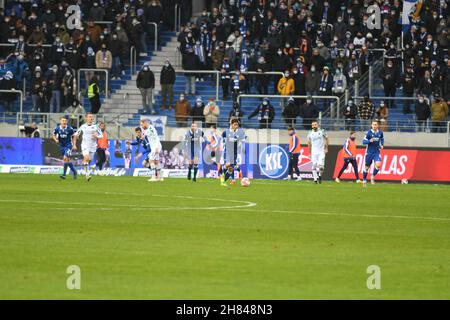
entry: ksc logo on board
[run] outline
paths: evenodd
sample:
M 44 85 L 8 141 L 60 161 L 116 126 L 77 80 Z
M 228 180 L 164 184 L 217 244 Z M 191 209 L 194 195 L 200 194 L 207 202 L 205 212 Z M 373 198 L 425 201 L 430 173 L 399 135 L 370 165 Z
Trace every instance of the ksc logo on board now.
M 286 172 L 288 168 L 289 159 L 287 154 L 284 149 L 277 145 L 270 145 L 263 149 L 259 157 L 259 166 L 262 174 L 270 178 L 276 179 L 282 177 Z

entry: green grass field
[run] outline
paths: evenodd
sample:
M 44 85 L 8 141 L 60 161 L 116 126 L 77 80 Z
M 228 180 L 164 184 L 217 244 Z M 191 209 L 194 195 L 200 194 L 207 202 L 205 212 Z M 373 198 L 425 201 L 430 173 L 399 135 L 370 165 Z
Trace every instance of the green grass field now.
M 0 175 L 0 299 L 235 299 L 415 299 L 450 299 L 450 185 L 378 184 L 364 189 L 357 184 L 327 182 L 319 186 L 306 182 L 282 181 L 253 181 L 249 189 L 238 186 L 227 188 L 220 187 L 217 181 L 201 180 L 195 184 L 173 178 L 154 185 L 143 178 L 94 177 L 88 184 L 84 179 L 59 181 L 57 176 L 21 175 Z M 381 290 L 369 290 L 366 285 L 368 265 L 378 265 L 381 269 Z M 78 265 L 81 269 L 81 290 L 67 290 L 68 265 Z

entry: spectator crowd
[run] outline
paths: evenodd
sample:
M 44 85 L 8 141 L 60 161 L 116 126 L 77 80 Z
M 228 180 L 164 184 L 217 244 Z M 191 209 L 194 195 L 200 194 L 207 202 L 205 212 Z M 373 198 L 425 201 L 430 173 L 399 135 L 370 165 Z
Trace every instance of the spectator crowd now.
M 55 1 L 25 0 L 17 1 L 5 1 L 5 8 L 0 11 L 0 86 L 2 90 L 24 90 L 32 96 L 32 112 L 63 112 L 70 107 L 76 108 L 79 103 L 78 92 L 82 89 L 77 87 L 77 70 L 82 68 L 106 70 L 112 80 L 121 78 L 125 74 L 124 69 L 131 45 L 135 47 L 138 55 L 146 55 L 148 38 L 153 35 L 153 26 L 147 23 L 156 23 L 160 27 L 173 28 L 174 20 L 173 14 L 176 3 L 184 8 L 183 19 L 190 8 L 190 1 L 180 0 L 141 0 L 137 1 L 123 0 L 115 1 L 103 0 Z M 97 83 L 82 93 L 90 98 L 92 112 L 98 112 L 100 108 L 97 96 L 102 89 Z M 2 93 L 0 99 L 6 112 L 18 112 L 13 107 L 19 96 L 14 93 Z M 80 15 L 81 21 L 75 23 L 73 28 L 69 22 L 75 15 L 68 9 L 70 5 L 78 5 L 81 11 Z M 94 72 L 86 72 L 86 81 L 91 86 Z M 99 81 L 105 76 L 98 73 Z
M 408 14 L 409 24 L 402 26 L 403 3 L 397 0 L 338 0 L 334 1 L 296 0 L 225 0 L 221 1 L 209 1 L 210 5 L 200 15 L 183 26 L 178 37 L 184 70 L 219 70 L 224 101 L 231 98 L 237 104 L 236 98 L 240 93 L 278 94 L 285 97 L 277 108 L 266 97 L 249 117 L 258 116 L 261 126 L 269 127 L 276 113 L 281 113 L 289 126 L 297 116 L 315 116 L 318 110 L 327 111 L 330 99 L 289 99 L 291 95 L 312 96 L 338 96 L 342 101 L 346 89 L 352 89 L 355 81 L 365 75 L 375 60 L 382 59 L 383 63 L 380 73 L 373 76 L 380 79 L 386 97 L 402 96 L 412 98 L 401 103 L 405 114 L 416 111 L 416 118 L 421 122 L 426 113 L 420 112 L 420 97 L 425 97 L 433 123 L 446 120 L 447 116 L 450 97 L 450 65 L 448 57 L 449 36 L 448 31 L 449 5 L 445 0 L 424 0 L 418 10 Z M 398 107 L 395 100 L 387 99 L 381 104 L 368 107 L 368 99 L 358 99 L 350 102 L 342 109 L 342 114 L 349 122 L 345 124 L 352 127 L 357 120 L 379 119 L 387 124 L 389 110 Z M 196 95 L 195 82 L 204 78 L 205 74 L 186 73 L 186 95 Z M 372 28 L 367 8 L 372 5 L 378 7 L 381 14 L 380 29 Z M 434 107 L 435 103 L 442 103 L 442 108 Z

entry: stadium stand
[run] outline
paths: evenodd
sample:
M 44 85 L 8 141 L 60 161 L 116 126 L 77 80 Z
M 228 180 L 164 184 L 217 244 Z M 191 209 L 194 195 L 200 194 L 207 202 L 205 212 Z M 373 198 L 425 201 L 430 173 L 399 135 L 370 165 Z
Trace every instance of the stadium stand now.
M 56 77 L 61 97 L 61 112 L 79 97 L 86 110 L 90 110 L 86 88 L 91 72 L 82 72 L 78 89 L 76 80 L 77 70 L 98 68 L 103 61 L 109 72 L 109 88 L 105 88 L 104 75 L 97 73 L 103 93 L 100 113 L 125 125 L 136 125 L 144 110 L 136 83 L 136 73 L 147 63 L 155 75 L 154 106 L 158 114 L 168 116 L 168 125 L 175 126 L 175 109 L 162 108 L 160 73 L 167 58 L 177 71 L 173 89 L 175 101 L 184 93 L 192 106 L 200 96 L 203 101 L 214 98 L 220 110 L 218 125 L 225 126 L 237 101 L 244 115 L 242 123 L 245 127 L 258 128 L 264 114 L 246 119 L 262 102 L 262 96 L 237 98 L 242 94 L 267 95 L 274 108 L 272 128 L 284 128 L 293 121 L 284 117 L 296 115 L 298 126 L 302 125 L 301 115 L 307 96 L 311 96 L 318 107 L 323 127 L 343 130 L 361 118 L 357 111 L 353 118 L 347 118 L 350 108 L 347 103 L 351 97 L 358 106 L 368 94 L 376 107 L 369 117 L 376 118 L 382 113 L 388 130 L 413 131 L 447 119 L 448 115 L 450 75 L 448 57 L 448 3 L 442 0 L 418 0 L 413 8 L 406 8 L 402 1 L 386 0 L 299 1 L 239 0 L 209 1 L 205 9 L 191 17 L 192 3 L 188 1 L 81 1 L 82 24 L 69 31 L 66 25 L 68 3 L 57 2 L 41 6 L 36 2 L 8 1 L 1 15 L 1 49 L 0 72 L 2 89 L 25 89 L 24 111 L 54 111 L 58 107 L 49 107 L 57 95 L 52 77 Z M 2 93 L 2 107 L 4 112 L 19 111 L 18 97 L 11 93 Z M 419 95 L 423 95 L 430 108 L 426 121 Z M 284 113 L 290 95 L 295 95 L 295 107 Z M 433 104 L 438 96 L 446 103 L 435 103 L 438 116 L 433 117 Z M 376 7 L 375 18 L 366 12 L 369 6 Z M 154 22 L 157 26 L 158 42 L 154 48 Z M 111 57 L 101 51 L 104 43 Z M 58 77 L 52 74 L 56 65 Z M 373 22 L 379 22 L 379 26 L 372 27 Z M 382 101 L 385 108 L 379 111 Z M 183 70 L 192 70 L 184 75 Z

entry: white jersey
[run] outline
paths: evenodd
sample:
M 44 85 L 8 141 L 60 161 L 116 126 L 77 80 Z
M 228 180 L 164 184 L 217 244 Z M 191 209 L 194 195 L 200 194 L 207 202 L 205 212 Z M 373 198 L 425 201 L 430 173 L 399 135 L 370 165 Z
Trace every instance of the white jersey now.
M 325 152 L 325 146 L 327 137 L 328 137 L 326 132 L 322 129 L 318 129 L 317 131 L 311 130 L 308 135 L 307 138 L 308 140 L 311 144 L 311 154 L 314 155 L 324 154 Z
M 94 124 L 89 125 L 86 123 L 82 125 L 81 125 L 76 132 L 75 135 L 79 136 L 82 135 L 82 141 L 81 146 L 83 150 L 88 150 L 91 152 L 95 152 L 97 148 L 97 139 L 102 138 L 103 136 L 102 132 L 98 125 L 93 123 Z M 93 137 L 93 134 L 95 134 L 95 137 Z
M 161 144 L 160 141 L 159 136 L 155 127 L 151 125 L 146 129 L 145 129 L 141 127 L 141 129 L 144 134 L 148 139 L 151 149 L 158 148 L 160 149 Z

